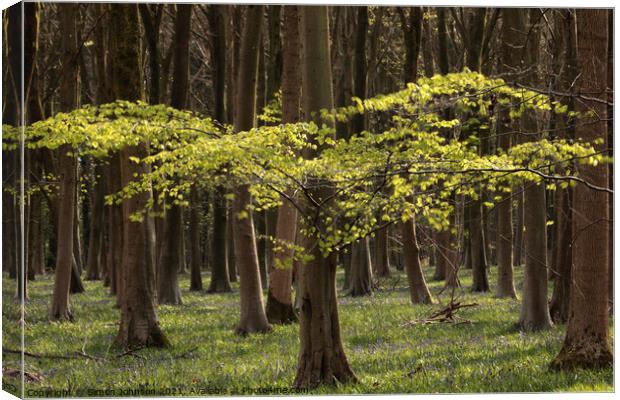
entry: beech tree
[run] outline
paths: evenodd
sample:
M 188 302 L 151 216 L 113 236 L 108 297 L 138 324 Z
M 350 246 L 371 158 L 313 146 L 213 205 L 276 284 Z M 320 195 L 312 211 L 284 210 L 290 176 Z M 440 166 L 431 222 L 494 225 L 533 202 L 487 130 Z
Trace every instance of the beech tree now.
M 72 148 L 69 143 L 58 148 L 60 183 L 60 194 L 58 204 L 58 232 L 57 253 L 54 284 L 54 288 L 49 316 L 53 320 L 72 320 L 73 316 L 69 306 L 69 295 L 74 259 L 73 244 L 74 225 L 77 176 L 77 159 L 72 153 Z M 76 22 L 78 9 L 77 4 L 67 4 L 65 10 L 61 15 L 61 27 L 64 39 L 63 44 L 63 58 L 71 72 L 66 75 L 76 76 L 76 79 L 63 79 L 60 90 L 63 110 L 70 111 L 78 106 L 77 100 L 78 92 L 77 84 L 79 77 L 79 70 L 76 62 L 77 40 Z
M 178 283 L 178 273 L 183 262 L 184 252 L 180 251 L 183 239 L 182 210 L 181 206 L 173 202 L 165 212 L 163 224 L 163 233 L 162 247 L 159 257 L 157 283 L 158 290 L 157 297 L 160 304 L 181 304 L 182 300 Z M 191 26 L 192 5 L 178 4 L 175 19 L 174 69 L 172 86 L 171 105 L 178 109 L 186 109 L 188 102 L 189 78 L 189 45 Z
M 147 216 L 141 221 L 137 221 L 131 216 L 142 211 L 152 197 L 152 192 L 150 188 L 129 199 L 124 200 L 122 205 L 123 237 L 122 268 L 116 272 L 122 273 L 122 286 L 116 289 L 120 292 L 121 306 L 121 319 L 116 342 L 121 347 L 135 348 L 146 346 L 160 347 L 169 345 L 168 340 L 160 328 L 155 304 L 154 279 L 155 258 L 154 225 L 152 217 Z M 110 6 L 112 79 L 112 92 L 115 98 L 129 100 L 142 100 L 144 95 L 143 84 L 138 8 L 136 4 L 115 4 Z M 148 166 L 142 162 L 136 163 L 133 158 L 143 159 L 149 154 L 146 142 L 123 148 L 120 153 L 121 165 L 121 181 L 124 186 L 135 180 L 137 176 L 146 174 L 149 170 Z
M 312 387 L 322 384 L 344 383 L 357 380 L 348 363 L 341 340 L 335 279 L 336 269 L 336 254 L 332 253 L 326 256 L 322 254 L 314 239 L 302 233 L 301 240 L 302 246 L 314 257 L 311 261 L 300 264 L 298 288 L 301 306 L 300 313 L 300 349 L 298 366 L 294 385 L 299 388 Z M 300 29 L 302 40 L 302 55 L 303 108 L 307 117 L 311 117 L 324 108 L 329 109 L 333 108 L 333 96 L 329 39 L 329 15 L 327 6 L 300 6 Z M 324 198 L 330 195 L 330 189 L 324 188 L 313 193 L 313 197 Z M 304 158 L 312 158 L 314 154 L 306 152 Z
M 612 366 L 613 358 L 609 342 L 608 303 L 608 255 L 607 248 L 609 241 L 607 226 L 609 219 L 607 202 L 609 198 L 605 191 L 591 189 L 582 184 L 577 184 L 574 189 L 573 218 L 573 231 L 576 235 L 573 244 L 573 265 L 569 312 L 566 336 L 561 350 L 552 363 L 552 368 L 568 370 L 579 367 L 590 368 L 599 368 Z M 607 114 L 606 104 L 595 100 L 605 98 L 607 70 L 607 42 L 608 38 L 607 11 L 600 9 L 578 9 L 576 13 L 577 35 L 577 65 L 581 74 L 577 83 L 580 90 L 593 96 L 593 100 L 584 100 L 576 103 L 576 110 L 584 112 L 595 111 L 588 124 L 575 126 L 575 136 L 591 142 L 598 140 L 597 150 L 606 151 L 605 119 Z M 595 185 L 605 188 L 608 183 L 607 169 L 604 165 L 578 166 L 580 176 Z
M 270 323 L 289 323 L 297 320 L 292 303 L 292 284 L 294 253 L 294 247 L 297 231 L 297 211 L 291 202 L 285 201 L 278 207 L 274 252 L 274 265 L 269 274 L 269 288 L 266 309 L 267 316 Z M 282 76 L 282 123 L 294 123 L 299 121 L 300 117 L 300 56 L 299 15 L 297 6 L 283 7 L 283 14 L 284 26 L 282 42 L 283 71 Z M 289 192 L 289 196 L 293 194 Z
M 235 261 L 239 271 L 240 285 L 241 317 L 236 331 L 242 335 L 254 332 L 265 332 L 272 329 L 267 320 L 264 306 L 252 212 L 248 209 L 252 203 L 251 195 L 247 186 L 242 186 L 235 189 L 232 209 L 234 220 L 233 228 L 235 257 Z M 240 53 L 240 62 L 236 89 L 238 93 L 235 110 L 234 130 L 238 132 L 252 129 L 255 125 L 256 87 L 258 68 L 259 47 L 262 31 L 263 6 L 248 6 L 245 24 L 243 29 Z

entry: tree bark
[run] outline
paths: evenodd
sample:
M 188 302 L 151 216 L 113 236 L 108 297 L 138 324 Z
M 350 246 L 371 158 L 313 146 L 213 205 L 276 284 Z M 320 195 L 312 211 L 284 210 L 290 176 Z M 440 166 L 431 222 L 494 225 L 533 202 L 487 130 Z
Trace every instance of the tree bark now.
M 130 216 L 144 209 L 152 196 L 151 190 L 138 193 L 129 199 L 125 199 L 122 204 L 123 232 L 122 268 L 117 272 L 122 274 L 123 287 L 119 288 L 121 293 L 121 319 L 117 336 L 115 341 L 118 346 L 125 348 L 137 348 L 145 346 L 163 347 L 169 344 L 159 325 L 156 309 L 154 286 L 154 268 L 155 264 L 153 219 L 145 215 L 143 222 L 131 221 Z M 129 4 L 112 4 L 110 8 L 110 17 L 112 41 L 111 51 L 113 94 L 116 98 L 132 101 L 143 99 L 142 80 L 142 71 L 138 6 Z M 130 157 L 145 158 L 148 154 L 148 144 L 142 143 L 121 149 L 121 183 L 125 186 L 135 179 L 134 174 L 138 176 L 148 172 L 148 165 L 130 161 Z
M 571 187 L 564 188 L 558 187 L 555 193 L 555 245 L 553 249 L 551 268 L 551 274 L 555 280 L 550 306 L 550 313 L 553 322 L 558 324 L 567 322 L 569 314 L 569 305 L 572 267 L 573 263 L 572 254 L 572 215 L 573 191 Z M 575 89 L 573 83 L 577 75 L 576 44 L 576 32 L 575 13 L 571 10 L 557 10 L 555 14 L 555 22 L 557 26 L 555 33 L 556 37 L 563 39 L 557 41 L 555 54 L 557 61 L 558 86 L 561 91 L 571 91 Z M 574 139 L 574 119 L 559 115 L 557 118 L 558 136 L 568 139 Z M 569 112 L 574 111 L 574 101 L 571 97 L 563 101 Z
M 499 202 L 496 207 L 497 217 L 497 249 L 498 267 L 496 296 L 502 298 L 516 298 L 513 275 L 513 245 L 512 202 L 512 191 L 508 192 L 503 191 Z M 507 72 L 511 72 L 519 66 L 520 60 L 518 49 L 522 47 L 520 32 L 525 31 L 525 23 L 522 10 L 516 8 L 503 10 L 502 39 L 502 69 Z M 512 144 L 511 126 L 507 109 L 499 109 L 498 136 L 498 147 L 504 151 L 508 151 Z
M 424 277 L 420 261 L 420 252 L 416 236 L 415 217 L 411 220 L 400 224 L 403 240 L 403 252 L 406 272 L 409 285 L 410 299 L 413 304 L 432 304 L 433 300 Z
M 313 259 L 307 263 L 300 263 L 299 274 L 300 328 L 300 349 L 298 365 L 294 386 L 298 388 L 316 387 L 321 384 L 333 384 L 337 381 L 344 383 L 356 380 L 347 360 L 341 341 L 336 292 L 336 252 L 324 256 L 314 239 L 303 236 L 300 242 Z M 304 6 L 300 8 L 301 20 L 300 29 L 302 40 L 303 57 L 302 74 L 304 101 L 304 110 L 307 117 L 324 108 L 329 109 L 333 108 L 333 96 L 329 39 L 329 21 L 328 8 L 324 6 Z M 303 156 L 310 158 L 316 155 L 308 152 Z
M 157 286 L 158 284 L 158 300 L 160 304 L 169 304 L 176 305 L 183 304 L 178 283 L 178 271 L 185 271 L 185 260 L 183 226 L 183 212 L 181 206 L 176 204 L 171 204 L 170 209 L 166 211 L 163 223 L 163 238 L 161 252 L 159 256 Z M 186 109 L 189 90 L 189 44 L 191 29 L 191 22 L 192 4 L 177 4 L 174 26 L 174 64 L 171 100 L 171 106 L 180 109 Z
M 370 253 L 369 239 L 365 237 L 351 244 L 350 279 L 348 290 L 350 295 L 354 297 L 371 295 L 373 282 L 372 281 L 372 265 Z
M 61 145 L 58 151 L 59 179 L 60 184 L 58 206 L 57 251 L 54 286 L 49 317 L 53 320 L 74 320 L 69 304 L 69 294 L 74 256 L 74 225 L 77 176 L 77 159 L 70 153 L 72 150 L 69 144 Z M 77 4 L 68 4 L 61 13 L 60 28 L 64 39 L 62 48 L 64 65 L 70 72 L 67 78 L 62 80 L 60 88 L 61 108 L 65 111 L 70 111 L 77 106 L 77 82 L 79 78 L 79 70 L 74 55 L 77 48 L 77 32 L 76 23 L 78 8 Z
M 105 188 L 104 186 L 105 172 L 101 164 L 96 165 L 94 175 L 94 188 L 92 192 L 92 215 L 91 219 L 92 225 L 89 232 L 89 243 L 87 256 L 86 277 L 87 280 L 96 280 L 100 279 L 101 273 L 101 257 L 103 240 L 104 212 L 104 204 Z
M 248 186 L 240 186 L 235 189 L 233 204 L 233 214 L 234 222 L 233 227 L 235 258 L 239 271 L 240 281 L 240 288 L 241 318 L 236 330 L 238 334 L 244 335 L 255 332 L 263 332 L 270 331 L 271 327 L 267 320 L 264 308 L 256 240 L 252 212 L 248 209 L 252 201 Z M 247 9 L 247 14 L 241 41 L 239 72 L 237 79 L 237 97 L 234 126 L 235 132 L 251 130 L 255 125 L 255 116 L 258 64 L 262 30 L 263 6 L 249 5 Z
M 388 231 L 387 227 L 377 231 L 375 238 L 375 257 L 373 261 L 374 273 L 379 277 L 385 278 L 391 276 L 390 271 L 389 255 L 388 240 Z
M 524 228 L 525 260 L 524 279 L 521 309 L 518 325 L 521 329 L 533 331 L 550 329 L 552 325 L 550 317 L 548 303 L 547 248 L 546 203 L 545 181 L 539 182 L 525 182 L 524 187 Z M 529 28 L 527 34 L 527 39 L 522 42 L 528 45 L 523 48 L 523 58 L 526 65 L 532 65 L 532 68 L 523 79 L 531 85 L 542 85 L 538 74 L 539 50 L 536 44 L 540 37 L 540 30 L 535 21 L 539 13 L 531 10 Z M 527 110 L 521 118 L 521 131 L 526 133 L 530 140 L 537 140 L 540 136 L 539 114 L 532 110 Z
M 294 250 L 292 246 L 295 242 L 297 229 L 297 210 L 288 200 L 284 199 L 282 205 L 278 208 L 275 232 L 274 264 L 269 273 L 269 288 L 266 308 L 267 318 L 271 324 L 281 324 L 294 322 L 298 319 L 293 310 L 292 297 L 292 283 Z M 283 6 L 284 28 L 282 42 L 283 69 L 282 74 L 282 123 L 293 123 L 299 121 L 300 99 L 300 85 L 301 75 L 299 70 L 300 64 L 299 16 L 297 6 Z
M 579 183 L 574 189 L 573 220 L 574 241 L 573 246 L 573 267 L 569 314 L 566 335 L 562 348 L 550 366 L 555 369 L 568 370 L 576 368 L 586 368 L 591 369 L 613 367 L 613 358 L 609 340 L 608 283 L 608 257 L 609 235 L 608 226 L 609 220 L 608 197 L 607 193 L 590 189 Z M 607 9 L 580 9 L 576 11 L 577 25 L 577 65 L 581 75 L 578 82 L 578 90 L 604 100 L 606 96 L 607 58 Z M 576 103 L 576 111 L 581 112 L 593 111 L 596 116 L 587 123 L 579 124 L 575 130 L 576 137 L 592 143 L 597 139 L 602 139 L 603 143 L 594 146 L 599 151 L 606 148 L 606 130 L 605 119 L 607 115 L 606 105 L 594 101 L 584 100 Z M 586 165 L 577 165 L 579 176 L 587 182 L 604 187 L 608 184 L 607 169 L 605 165 L 592 166 Z
M 229 253 L 233 253 L 230 243 L 232 239 L 228 233 L 228 223 L 226 202 L 224 189 L 217 186 L 214 190 L 213 203 L 213 231 L 212 242 L 213 256 L 211 262 L 211 280 L 207 292 L 216 293 L 231 292 L 229 264 Z M 213 60 L 214 91 L 214 107 L 216 120 L 222 123 L 228 122 L 226 103 L 228 93 L 226 92 L 227 64 L 228 59 L 226 50 L 228 5 L 210 5 L 207 14 L 211 31 L 210 32 L 213 37 L 213 45 L 211 49 L 211 56 Z M 236 282 L 236 274 L 233 270 L 234 276 Z
M 202 262 L 202 258 L 200 242 L 200 220 L 199 197 L 198 188 L 192 187 L 190 191 L 191 206 L 190 211 L 189 233 L 190 237 L 190 270 L 191 274 L 190 279 L 190 291 L 203 291 L 201 270 Z

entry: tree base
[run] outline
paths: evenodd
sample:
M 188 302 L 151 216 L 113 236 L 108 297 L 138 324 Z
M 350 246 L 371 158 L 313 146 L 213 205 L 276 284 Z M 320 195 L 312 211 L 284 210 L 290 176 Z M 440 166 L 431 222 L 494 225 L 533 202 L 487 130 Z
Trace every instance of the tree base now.
M 207 290 L 207 293 L 228 293 L 232 292 L 232 289 L 229 283 L 224 281 L 215 280 L 211 280 L 210 284 Z
M 357 378 L 351 369 L 343 353 L 338 352 L 330 356 L 325 352 L 322 354 L 309 354 L 303 353 L 300 358 L 297 374 L 294 383 L 294 388 L 299 389 L 310 389 L 318 387 L 320 385 L 326 385 L 333 386 L 338 382 L 342 384 L 357 382 Z
M 583 338 L 580 340 L 567 345 L 566 341 L 560 352 L 550 365 L 550 369 L 558 371 L 569 371 L 577 369 L 601 369 L 613 367 L 613 355 L 609 345 L 606 341 L 595 338 Z
M 413 304 L 428 304 L 426 305 L 434 304 L 434 301 L 431 295 L 425 290 L 420 289 L 419 291 L 415 291 L 411 293 L 410 292 L 411 302 Z
M 537 332 L 551 329 L 553 325 L 550 320 L 546 321 L 521 320 L 520 320 L 516 323 L 516 328 L 521 331 L 530 332 Z
M 266 309 L 266 313 L 269 323 L 274 324 L 288 324 L 297 322 L 298 320 L 297 316 L 294 311 L 292 304 L 286 304 L 279 301 L 269 291 L 268 295 Z
M 164 292 L 158 293 L 158 303 L 164 305 L 182 305 L 182 300 L 179 288 L 169 288 Z
M 74 322 L 74 318 L 72 312 L 69 310 L 51 310 L 49 314 L 49 320 L 63 322 L 61 321 L 70 322 Z
M 235 334 L 244 337 L 254 333 L 268 333 L 272 331 L 272 326 L 268 324 L 267 325 L 247 324 L 241 324 L 235 328 Z
M 147 347 L 165 348 L 170 346 L 170 342 L 158 326 L 149 328 L 148 331 L 134 332 L 130 333 L 121 329 L 115 341 L 116 346 L 122 349 L 137 349 Z

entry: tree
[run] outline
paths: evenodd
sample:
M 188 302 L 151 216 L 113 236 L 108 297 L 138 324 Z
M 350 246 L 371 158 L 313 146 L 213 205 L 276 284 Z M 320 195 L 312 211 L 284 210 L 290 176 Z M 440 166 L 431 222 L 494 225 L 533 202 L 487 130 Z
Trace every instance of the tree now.
M 240 279 L 240 289 L 241 319 L 235 331 L 239 334 L 244 335 L 255 332 L 265 332 L 271 330 L 265 313 L 258 261 L 257 249 L 252 212 L 247 208 L 251 206 L 252 201 L 248 186 L 244 185 L 235 189 L 232 209 L 234 221 L 233 228 L 235 257 Z M 236 88 L 238 94 L 236 102 L 234 126 L 235 132 L 251 130 L 255 125 L 256 88 L 259 52 L 260 48 L 264 7 L 251 5 L 247 7 L 247 14 L 242 36 L 239 69 Z
M 76 204 L 77 164 L 77 159 L 72 153 L 71 144 L 65 144 L 58 149 L 60 192 L 58 204 L 58 217 L 57 252 L 53 296 L 49 315 L 51 320 L 72 320 L 73 316 L 69 306 L 69 295 L 74 257 L 74 222 Z M 70 111 L 77 107 L 79 71 L 76 61 L 77 45 L 77 33 L 76 22 L 78 11 L 77 4 L 62 5 L 64 11 L 60 13 L 61 28 L 63 39 L 63 61 L 68 72 L 61 82 L 60 93 L 62 110 Z
M 556 189 L 554 206 L 555 216 L 555 246 L 553 250 L 551 268 L 551 275 L 554 280 L 554 284 L 552 296 L 549 306 L 551 316 L 553 323 L 566 323 L 568 319 L 571 281 L 572 261 L 572 214 L 573 190 L 570 186 L 565 188 L 560 186 Z M 557 10 L 555 16 L 557 28 L 555 32 L 556 42 L 555 47 L 556 69 L 558 76 L 556 85 L 560 91 L 571 93 L 574 89 L 574 83 L 577 75 L 576 56 L 576 32 L 575 13 L 570 10 Z M 576 121 L 572 118 L 558 116 L 556 124 L 560 137 L 574 138 L 574 126 Z M 563 100 L 569 112 L 574 110 L 574 99 L 572 96 Z
M 535 331 L 548 329 L 552 326 L 547 299 L 548 289 L 547 264 L 547 230 L 545 181 L 525 182 L 524 187 L 524 227 L 525 263 L 521 310 L 518 325 L 521 329 Z M 523 79 L 531 85 L 541 84 L 538 69 L 539 58 L 538 41 L 540 37 L 540 31 L 536 24 L 536 14 L 540 10 L 530 10 L 530 20 L 528 32 L 522 33 L 528 37 L 522 41 L 526 44 L 523 51 L 525 64 L 532 67 Z M 530 141 L 540 137 L 541 133 L 539 117 L 535 110 L 527 110 L 521 120 L 521 127 L 520 131 L 526 134 Z
M 512 192 L 502 193 L 502 197 L 497 206 L 497 244 L 498 266 L 496 295 L 501 298 L 505 297 L 516 298 L 513 276 L 513 236 L 512 213 Z M 524 11 L 514 8 L 503 10 L 502 39 L 502 61 L 501 66 L 502 70 L 510 73 L 519 68 L 521 59 L 521 54 L 519 50 L 523 48 L 522 35 L 525 29 Z M 507 109 L 501 109 L 498 126 L 498 145 L 501 150 L 508 151 L 512 142 L 511 128 Z
M 225 194 L 223 188 L 215 187 L 213 201 L 213 233 L 212 238 L 213 258 L 211 262 L 211 279 L 207 293 L 231 292 L 228 253 L 233 253 L 232 244 L 227 234 L 228 220 Z M 207 13 L 210 29 L 213 36 L 213 43 L 211 55 L 213 61 L 214 91 L 214 113 L 215 119 L 223 123 L 227 122 L 226 97 L 227 60 L 226 41 L 226 25 L 229 5 L 209 5 Z
M 154 272 L 155 262 L 153 221 L 151 217 L 145 215 L 142 221 L 137 221 L 131 217 L 145 208 L 152 196 L 150 188 L 124 200 L 122 205 L 123 223 L 123 236 L 122 267 L 119 272 L 123 274 L 123 287 L 119 288 L 121 293 L 121 319 L 116 344 L 126 348 L 136 348 L 146 346 L 164 347 L 170 344 L 159 326 L 156 309 L 154 289 Z M 137 4 L 110 4 L 112 83 L 112 92 L 116 99 L 139 100 L 143 99 L 142 78 L 142 70 L 138 8 Z M 135 157 L 141 159 L 148 155 L 148 147 L 146 142 L 124 148 L 121 152 L 121 180 L 124 187 L 136 179 L 133 175 L 140 176 L 149 172 L 148 166 L 142 162 L 136 163 L 130 160 Z
M 301 306 L 300 315 L 300 351 L 297 371 L 294 386 L 300 388 L 312 387 L 322 384 L 346 383 L 357 380 L 349 365 L 341 342 L 335 279 L 336 267 L 336 252 L 324 256 L 314 239 L 302 234 L 301 244 L 313 258 L 310 262 L 300 263 L 298 288 Z M 324 6 L 302 6 L 301 11 L 302 65 L 303 108 L 307 117 L 312 117 L 322 108 L 333 109 L 333 96 L 329 39 L 329 23 L 328 8 Z M 330 194 L 327 188 L 316 190 L 323 193 L 312 193 L 320 198 Z M 307 152 L 303 157 L 312 158 L 314 154 Z
M 181 295 L 178 283 L 178 272 L 183 262 L 184 253 L 180 253 L 183 243 L 182 207 L 173 200 L 170 208 L 166 211 L 163 223 L 163 236 L 162 247 L 157 265 L 158 269 L 158 300 L 160 304 L 170 304 L 177 305 L 182 303 Z M 171 105 L 179 110 L 187 108 L 189 85 L 189 44 L 191 29 L 192 4 L 177 4 L 174 26 L 175 30 L 174 39 L 174 64 L 171 101 Z
M 410 297 L 412 304 L 432 304 L 433 300 L 425 280 L 420 263 L 419 248 L 416 236 L 415 217 L 409 221 L 402 223 L 402 227 L 401 231 L 403 235 L 403 242 L 409 244 L 403 252 L 405 260 L 405 268 L 409 285 Z
M 550 366 L 555 369 L 568 370 L 580 367 L 585 368 L 604 368 L 613 366 L 613 357 L 609 343 L 608 296 L 608 252 L 609 238 L 607 226 L 609 222 L 608 194 L 603 191 L 594 190 L 578 183 L 574 189 L 573 220 L 573 230 L 574 234 L 572 284 L 570 295 L 570 307 L 566 335 L 562 348 Z M 607 17 L 608 9 L 580 9 L 576 11 L 577 27 L 577 65 L 581 74 L 577 83 L 579 91 L 593 96 L 593 100 L 582 100 L 576 103 L 576 110 L 584 113 L 593 111 L 595 116 L 588 119 L 589 123 L 580 124 L 574 129 L 577 137 L 590 142 L 602 140 L 597 146 L 598 150 L 606 150 L 606 122 L 607 110 L 605 104 L 596 99 L 606 100 L 607 56 Z M 606 165 L 580 165 L 578 168 L 580 177 L 592 184 L 602 187 L 608 185 Z
M 269 274 L 269 285 L 266 309 L 267 316 L 270 323 L 288 323 L 298 320 L 293 309 L 291 288 L 292 284 L 294 250 L 292 246 L 295 242 L 297 230 L 297 211 L 292 203 L 283 198 L 283 203 L 279 207 L 277 212 L 274 253 L 274 265 Z M 283 10 L 284 26 L 282 44 L 283 69 L 282 74 L 282 123 L 294 123 L 299 121 L 300 107 L 300 61 L 299 18 L 297 6 L 285 6 Z

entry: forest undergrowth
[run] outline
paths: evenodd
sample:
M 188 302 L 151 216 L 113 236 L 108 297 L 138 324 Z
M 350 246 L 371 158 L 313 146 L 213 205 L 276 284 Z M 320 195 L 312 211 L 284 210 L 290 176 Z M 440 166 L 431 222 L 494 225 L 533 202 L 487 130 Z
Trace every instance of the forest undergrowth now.
M 80 319 L 73 323 L 48 322 L 47 307 L 53 283 L 52 275 L 47 275 L 29 283 L 30 299 L 26 307 L 26 397 L 34 397 L 167 395 L 290 394 L 298 357 L 298 324 L 275 326 L 271 333 L 241 337 L 234 334 L 234 327 L 239 318 L 238 284 L 233 285 L 234 293 L 210 294 L 189 291 L 189 274 L 180 274 L 180 282 L 184 303 L 180 306 L 159 306 L 159 316 L 162 328 L 173 341 L 170 349 L 149 348 L 131 352 L 123 352 L 110 346 L 118 330 L 119 310 L 113 307 L 114 300 L 100 282 L 85 281 L 86 293 L 71 296 L 71 302 Z M 409 322 L 426 318 L 449 302 L 450 294 L 446 291 L 440 294 L 444 282 L 429 281 L 429 288 L 439 303 L 432 305 L 410 305 L 405 273 L 392 268 L 392 277 L 377 281 L 378 289 L 372 296 L 353 298 L 339 294 L 342 335 L 346 352 L 360 383 L 332 388 L 320 387 L 308 393 L 431 393 L 613 391 L 613 371 L 609 369 L 599 371 L 551 372 L 548 366 L 561 347 L 566 328 L 562 324 L 542 333 L 524 333 L 515 328 L 520 306 L 518 301 L 493 297 L 494 283 L 488 293 L 470 293 L 471 270 L 460 271 L 462 287 L 455 292 L 458 301 L 479 305 L 458 310 L 461 323 L 413 324 Z M 3 279 L 3 327 L 4 389 L 19 388 L 19 375 L 10 373 L 20 367 L 20 355 L 6 352 L 20 348 L 20 310 L 13 300 L 15 280 Z M 523 267 L 515 267 L 515 282 L 522 282 Z M 490 269 L 489 282 L 495 282 L 496 267 Z M 425 276 L 432 276 L 433 267 L 425 267 Z M 338 284 L 342 287 L 343 274 L 339 269 Z

